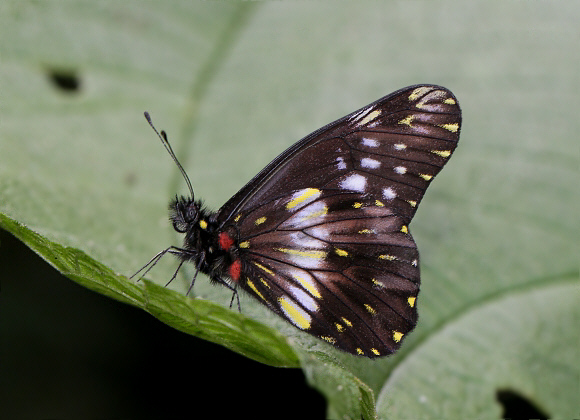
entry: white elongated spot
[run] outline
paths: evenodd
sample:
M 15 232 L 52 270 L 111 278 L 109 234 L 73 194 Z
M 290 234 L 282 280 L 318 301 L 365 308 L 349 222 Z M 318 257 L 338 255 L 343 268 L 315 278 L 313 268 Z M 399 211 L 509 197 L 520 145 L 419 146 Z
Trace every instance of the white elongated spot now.
M 375 139 L 369 138 L 363 138 L 362 141 L 362 145 L 369 147 L 377 147 L 379 146 L 379 142 Z
M 300 304 L 304 307 L 311 312 L 316 312 L 318 309 L 318 305 L 316 301 L 306 292 L 299 288 L 294 286 L 290 286 L 290 291 Z
M 367 179 L 363 176 L 359 174 L 354 174 L 349 176 L 340 182 L 339 186 L 344 189 L 356 191 L 360 192 L 364 192 L 366 185 Z
M 374 169 L 379 168 L 381 164 L 381 162 L 371 158 L 366 158 L 366 157 L 361 159 L 361 165 L 363 168 Z
M 407 172 L 407 168 L 403 166 L 398 166 L 394 168 L 394 171 L 399 174 L 405 174 Z

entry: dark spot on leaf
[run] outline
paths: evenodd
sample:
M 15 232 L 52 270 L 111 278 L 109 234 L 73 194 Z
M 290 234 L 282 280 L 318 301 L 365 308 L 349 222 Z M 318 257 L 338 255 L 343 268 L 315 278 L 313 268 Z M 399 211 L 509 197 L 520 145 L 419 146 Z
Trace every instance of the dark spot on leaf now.
M 498 390 L 496 394 L 496 398 L 503 408 L 502 419 L 516 420 L 543 419 L 547 419 L 551 417 L 543 412 L 524 396 L 512 390 L 505 389 L 503 390 Z
M 81 81 L 77 71 L 73 70 L 55 69 L 48 69 L 48 77 L 53 86 L 59 90 L 65 93 L 71 94 L 72 93 L 77 93 L 80 89 Z

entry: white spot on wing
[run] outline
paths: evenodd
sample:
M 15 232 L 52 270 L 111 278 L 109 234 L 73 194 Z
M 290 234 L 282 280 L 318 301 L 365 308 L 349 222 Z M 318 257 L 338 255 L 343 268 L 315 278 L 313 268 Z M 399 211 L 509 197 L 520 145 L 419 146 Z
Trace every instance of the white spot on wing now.
M 398 174 L 405 174 L 407 172 L 407 168 L 402 166 L 398 166 L 394 168 L 394 171 Z
M 364 158 L 362 159 L 361 160 L 361 166 L 364 168 L 375 169 L 381 166 L 381 162 L 371 158 Z
M 392 199 L 396 198 L 397 194 L 396 193 L 391 186 L 387 188 L 383 189 L 383 197 L 388 200 L 392 200 Z
M 379 142 L 375 139 L 369 138 L 363 138 L 362 141 L 362 145 L 369 147 L 377 147 L 379 146 Z
M 346 168 L 347 167 L 343 157 L 337 157 L 336 161 L 337 163 L 337 169 L 341 170 Z
M 367 179 L 363 176 L 359 174 L 353 174 L 348 177 L 340 182 L 339 186 L 344 189 L 356 191 L 360 192 L 364 192 L 366 185 Z

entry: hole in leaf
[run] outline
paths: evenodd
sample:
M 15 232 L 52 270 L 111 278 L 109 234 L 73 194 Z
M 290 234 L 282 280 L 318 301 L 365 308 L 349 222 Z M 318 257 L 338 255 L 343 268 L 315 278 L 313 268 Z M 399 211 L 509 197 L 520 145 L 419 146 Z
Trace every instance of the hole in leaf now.
M 549 415 L 543 412 L 524 396 L 512 390 L 504 389 L 506 390 L 498 390 L 496 394 L 496 398 L 503 408 L 502 418 L 508 420 L 550 419 Z
M 79 91 L 81 82 L 79 76 L 77 72 L 73 70 L 57 69 L 48 69 L 48 75 L 49 79 L 53 86 L 59 90 L 66 93 L 75 93 Z

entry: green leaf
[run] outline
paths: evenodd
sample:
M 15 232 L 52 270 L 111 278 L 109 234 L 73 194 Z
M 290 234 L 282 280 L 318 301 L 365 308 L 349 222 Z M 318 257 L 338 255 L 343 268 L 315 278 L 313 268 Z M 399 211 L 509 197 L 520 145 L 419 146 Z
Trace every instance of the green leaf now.
M 0 224 L 69 278 L 89 288 L 149 312 L 170 325 L 272 366 L 300 366 L 309 383 L 327 397 L 329 418 L 388 418 L 497 417 L 502 412 L 493 395 L 502 387 L 511 387 L 557 419 L 577 414 L 578 370 L 578 216 L 578 63 L 574 55 L 580 6 L 576 2 L 542 3 L 445 2 L 295 3 L 20 1 L 0 5 Z M 422 290 L 418 300 L 420 322 L 396 356 L 373 361 L 344 354 L 288 325 L 257 302 L 242 295 L 243 314 L 228 310 L 231 294 L 199 277 L 194 288 L 196 299 L 184 298 L 193 271 L 190 266 L 167 288 L 162 287 L 177 267 L 171 259 L 160 262 L 141 285 L 127 278 L 159 250 L 180 241 L 165 218 L 168 199 L 187 190 L 179 174 L 141 115 L 149 110 L 157 126 L 166 130 L 199 196 L 216 209 L 276 155 L 309 132 L 396 89 L 415 83 L 438 83 L 453 90 L 465 114 L 458 150 L 427 193 L 410 228 L 421 251 Z

